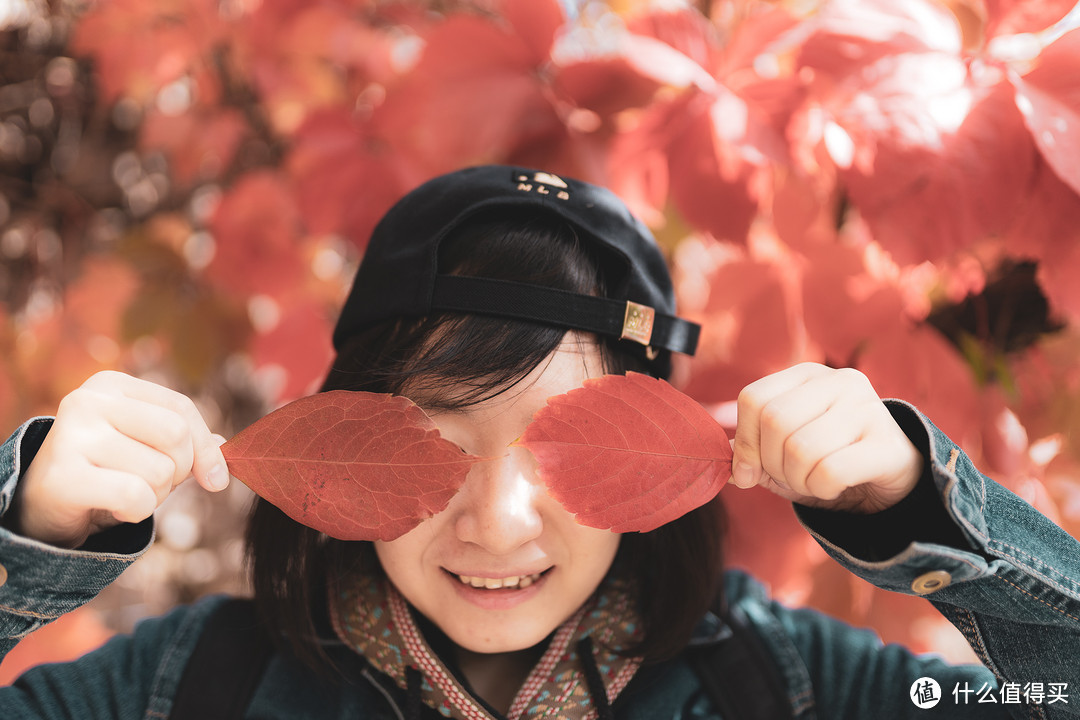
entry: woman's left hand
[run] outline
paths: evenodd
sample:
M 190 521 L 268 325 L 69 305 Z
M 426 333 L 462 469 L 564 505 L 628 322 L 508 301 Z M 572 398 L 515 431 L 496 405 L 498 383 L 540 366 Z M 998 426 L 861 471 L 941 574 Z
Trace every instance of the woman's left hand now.
M 773 374 L 744 387 L 738 399 L 738 420 L 733 444 L 732 483 L 743 489 L 760 484 L 786 499 L 810 506 L 863 513 L 874 513 L 898 503 L 917 485 L 925 461 L 893 419 L 866 377 L 854 369 L 834 369 L 808 362 Z

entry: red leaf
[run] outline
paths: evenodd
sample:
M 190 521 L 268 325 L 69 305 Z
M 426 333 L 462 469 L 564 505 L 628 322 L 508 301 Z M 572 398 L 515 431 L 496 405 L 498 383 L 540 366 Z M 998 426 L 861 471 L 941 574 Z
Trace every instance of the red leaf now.
M 669 189 L 672 202 L 688 223 L 711 233 L 718 238 L 745 241 L 771 172 L 770 162 L 781 154 L 780 140 L 757 110 L 725 87 L 719 85 L 709 94 L 692 88 L 670 102 L 656 104 L 646 109 L 636 127 L 620 134 L 611 155 L 613 190 L 632 201 L 635 210 L 648 219 L 660 216 L 663 207 L 654 206 L 662 196 L 660 189 Z M 666 158 L 666 173 L 657 174 L 657 160 Z
M 1024 116 L 1024 120 L 1044 158 L 1062 180 L 1080 194 L 1080 169 L 1075 161 L 1080 151 L 1080 52 L 1080 28 L 1066 34 L 1045 48 L 1038 58 L 1037 66 L 1022 78 L 1014 78 L 1013 83 L 1016 89 L 1016 102 Z
M 689 362 L 690 376 L 684 391 L 701 403 L 716 403 L 734 400 L 744 385 L 801 361 L 821 359 L 808 354 L 800 314 L 799 288 L 792 268 L 798 263 L 792 256 L 750 257 L 738 245 L 688 237 L 677 248 L 673 273 L 679 305 L 684 315 L 703 325 L 697 353 Z
M 903 299 L 893 280 L 876 274 L 868 267 L 866 249 L 835 244 L 806 248 L 807 269 L 803 279 L 803 297 L 804 319 L 809 335 L 822 349 L 831 364 L 846 365 L 867 338 L 900 330 L 905 322 Z
M 547 484 L 552 495 L 584 525 L 621 532 L 648 532 L 713 499 L 730 475 L 731 450 L 724 429 L 696 402 L 661 380 L 632 372 L 626 376 L 612 375 L 586 381 L 583 387 L 549 399 L 517 442 L 538 459 L 540 476 Z
M 288 296 L 274 305 L 280 314 L 270 328 L 258 328 L 249 350 L 260 373 L 275 379 L 269 395 L 277 402 L 286 402 L 314 392 L 334 357 L 334 351 L 330 341 L 332 333 L 331 313 L 322 301 L 300 295 L 296 297 Z
M 780 140 L 762 115 L 742 98 L 719 84 L 712 93 L 691 97 L 685 108 L 675 107 L 686 123 L 677 134 L 673 133 L 669 147 L 671 194 L 676 207 L 691 224 L 708 231 L 718 238 L 739 242 L 744 241 L 759 207 L 761 188 L 769 184 L 763 179 L 770 177 L 771 161 L 779 161 L 783 153 Z
M 644 72 L 633 61 L 631 57 L 614 55 L 569 63 L 561 67 L 555 78 L 555 86 L 558 92 L 567 99 L 577 108 L 582 108 L 597 114 L 602 119 L 629 108 L 646 106 L 661 86 L 658 79 Z
M 423 55 L 407 79 L 390 93 L 381 109 L 386 138 L 394 147 L 407 148 L 416 158 L 423 158 L 432 174 L 465 165 L 502 160 L 510 149 L 533 137 L 544 136 L 561 124 L 549 95 L 548 82 L 530 46 L 500 23 L 465 14 L 452 16 L 429 33 Z
M 72 44 L 73 52 L 93 58 L 104 100 L 110 104 L 126 95 L 140 103 L 149 102 L 162 87 L 200 68 L 205 62 L 205 56 L 226 30 L 215 0 L 166 0 L 149 4 L 140 0 L 115 0 L 97 4 L 76 24 Z
M 1075 5 L 1075 0 L 984 0 L 987 18 L 985 33 L 987 37 L 992 38 L 1008 34 L 1021 33 L 1031 33 L 1044 30 L 1063 18 Z
M 808 91 L 825 112 L 819 126 L 823 142 L 836 165 L 851 202 L 870 226 L 874 236 L 902 264 L 939 260 L 988 237 L 1004 232 L 1030 185 L 1034 154 L 1019 112 L 1014 110 L 1014 90 L 1005 79 L 1006 69 L 996 62 L 973 62 L 962 53 L 960 29 L 950 11 L 928 0 L 877 1 L 867 2 L 836 2 L 814 20 L 817 29 L 800 50 L 798 75 L 809 79 Z
M 149 112 L 139 131 L 139 144 L 141 148 L 161 150 L 170 161 L 173 179 L 185 187 L 202 180 L 218 177 L 227 169 L 248 129 L 245 119 L 239 111 L 229 108 L 218 109 L 200 109 L 178 115 L 168 115 L 157 110 Z
M 715 40 L 715 33 L 708 20 L 703 14 L 693 9 L 684 8 L 676 10 L 659 9 L 650 11 L 632 18 L 627 22 L 628 29 L 636 35 L 654 38 L 669 46 L 693 61 L 702 68 L 708 69 L 713 66 L 718 53 Z
M 874 237 L 902 264 L 939 260 L 1007 227 L 1031 182 L 1034 154 L 1028 131 L 1015 107 L 1013 87 L 997 80 L 997 73 L 973 73 L 962 57 L 928 51 L 885 57 L 844 79 L 841 86 L 823 85 L 825 101 L 834 119 L 828 123 L 823 137 L 852 201 L 871 227 Z
M 799 50 L 800 62 L 832 76 L 839 76 L 875 63 L 890 56 L 936 51 L 948 54 L 958 54 L 962 48 L 960 29 L 955 16 L 947 8 L 930 0 L 843 0 L 827 4 L 809 24 L 813 31 Z
M 977 386 L 972 371 L 957 349 L 936 330 L 925 325 L 895 329 L 870 339 L 855 366 L 867 375 L 881 397 L 904 398 L 933 419 L 935 424 L 961 445 L 972 441 L 973 428 L 978 429 L 981 419 Z
M 1080 285 L 1076 282 L 1074 269 L 1080 257 L 1080 196 L 1053 171 L 1045 161 L 1040 161 L 1030 194 L 1021 207 L 1006 238 L 1008 250 L 1015 256 L 1038 259 L 1038 282 L 1055 312 L 1072 319 L 1080 317 Z
M 362 249 L 366 244 L 377 222 L 395 201 L 426 178 L 412 163 L 412 155 L 389 143 L 378 134 L 373 121 L 362 122 L 344 108 L 313 112 L 296 132 L 286 165 L 294 185 L 298 205 L 308 231 L 315 234 L 341 234 Z
M 303 398 L 285 406 L 254 423 L 221 446 L 231 473 L 262 497 L 299 522 L 340 540 L 393 540 L 445 508 L 479 458 L 462 452 L 457 446 L 441 437 L 435 423 L 405 397 L 362 392 L 332 391 Z
M 556 0 L 507 0 L 503 4 L 503 14 L 525 46 L 531 53 L 535 63 L 540 64 L 547 60 L 553 41 L 566 22 L 565 14 L 561 3 Z
M 391 34 L 380 29 L 381 23 L 370 7 L 350 7 L 343 3 L 263 2 L 245 17 L 232 44 L 238 63 L 252 81 L 270 122 L 279 133 L 291 136 L 313 111 L 346 104 L 362 111 L 374 90 L 376 99 L 384 88 L 393 84 L 401 70 L 394 59 L 395 41 Z M 397 35 L 403 44 L 409 42 L 405 27 Z
M 612 156 L 615 191 L 629 198 L 645 218 L 657 217 L 663 208 L 653 199 L 661 189 L 670 190 L 670 201 L 689 224 L 725 240 L 744 241 L 771 184 L 772 168 L 786 162 L 788 153 L 781 132 L 798 84 L 790 78 L 763 80 L 739 64 L 749 55 L 747 48 L 759 40 L 758 51 L 780 28 L 784 13 L 770 14 L 767 22 L 753 23 L 735 55 L 723 54 L 707 21 L 696 11 L 658 12 L 638 17 L 629 24 L 633 41 L 623 39 L 624 51 L 638 68 L 663 67 L 666 72 L 653 71 L 647 75 L 684 91 L 670 101 L 649 106 L 635 127 L 620 134 Z M 656 151 L 667 157 L 667 174 L 657 174 Z M 652 56 L 651 61 L 641 57 L 644 51 Z
M 223 197 L 209 224 L 217 244 L 214 256 L 205 272 L 208 279 L 223 291 L 244 296 L 258 293 L 279 294 L 295 286 L 304 276 L 304 267 L 301 258 L 302 241 L 299 215 L 293 193 L 285 178 L 275 171 L 261 170 L 245 174 Z

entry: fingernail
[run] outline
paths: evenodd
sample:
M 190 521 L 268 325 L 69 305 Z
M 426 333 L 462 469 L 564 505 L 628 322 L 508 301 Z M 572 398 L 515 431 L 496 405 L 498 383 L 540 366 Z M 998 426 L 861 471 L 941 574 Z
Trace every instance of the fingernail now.
M 225 437 L 215 433 L 211 435 L 212 438 L 218 447 L 225 444 L 228 441 Z
M 741 487 L 748 487 L 754 485 L 757 479 L 757 474 L 755 468 L 750 464 L 743 462 L 737 462 L 733 468 L 733 476 L 735 484 Z
M 230 481 L 225 466 L 221 464 L 216 464 L 208 472 L 206 478 L 206 482 L 209 488 L 215 491 L 219 491 L 225 489 Z

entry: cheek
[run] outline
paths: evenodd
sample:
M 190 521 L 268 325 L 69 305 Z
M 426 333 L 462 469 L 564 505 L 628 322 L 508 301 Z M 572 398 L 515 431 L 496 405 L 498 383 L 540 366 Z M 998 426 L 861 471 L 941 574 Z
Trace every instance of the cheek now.
M 621 535 L 613 532 L 580 526 L 576 526 L 574 530 L 567 538 L 572 545 L 572 554 L 578 577 L 583 582 L 589 583 L 594 582 L 598 584 L 609 571 L 620 545 Z
M 422 582 L 422 561 L 425 545 L 414 534 L 421 528 L 417 528 L 392 541 L 374 541 L 376 554 L 383 569 L 392 582 L 400 588 L 406 588 L 418 583 Z
M 620 545 L 621 535 L 608 531 L 598 531 L 591 539 L 594 554 L 596 558 L 596 562 L 604 566 L 605 571 L 612 563 Z

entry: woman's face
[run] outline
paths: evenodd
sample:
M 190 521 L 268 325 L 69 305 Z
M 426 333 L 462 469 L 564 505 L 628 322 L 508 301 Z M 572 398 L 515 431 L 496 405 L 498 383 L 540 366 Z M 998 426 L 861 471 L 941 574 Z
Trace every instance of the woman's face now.
M 475 464 L 462 487 L 445 510 L 396 540 L 375 542 L 376 552 L 389 578 L 408 601 L 464 649 L 487 653 L 516 651 L 535 646 L 578 609 L 600 583 L 610 567 L 619 545 L 619 534 L 578 525 L 571 514 L 549 495 L 536 470 L 536 461 L 524 447 L 510 447 L 549 398 L 580 386 L 584 379 L 602 374 L 599 352 L 590 344 L 576 341 L 571 333 L 556 352 L 517 386 L 498 396 L 461 410 L 431 412 L 443 436 L 473 455 L 491 459 Z M 422 406 L 423 398 L 412 398 Z

